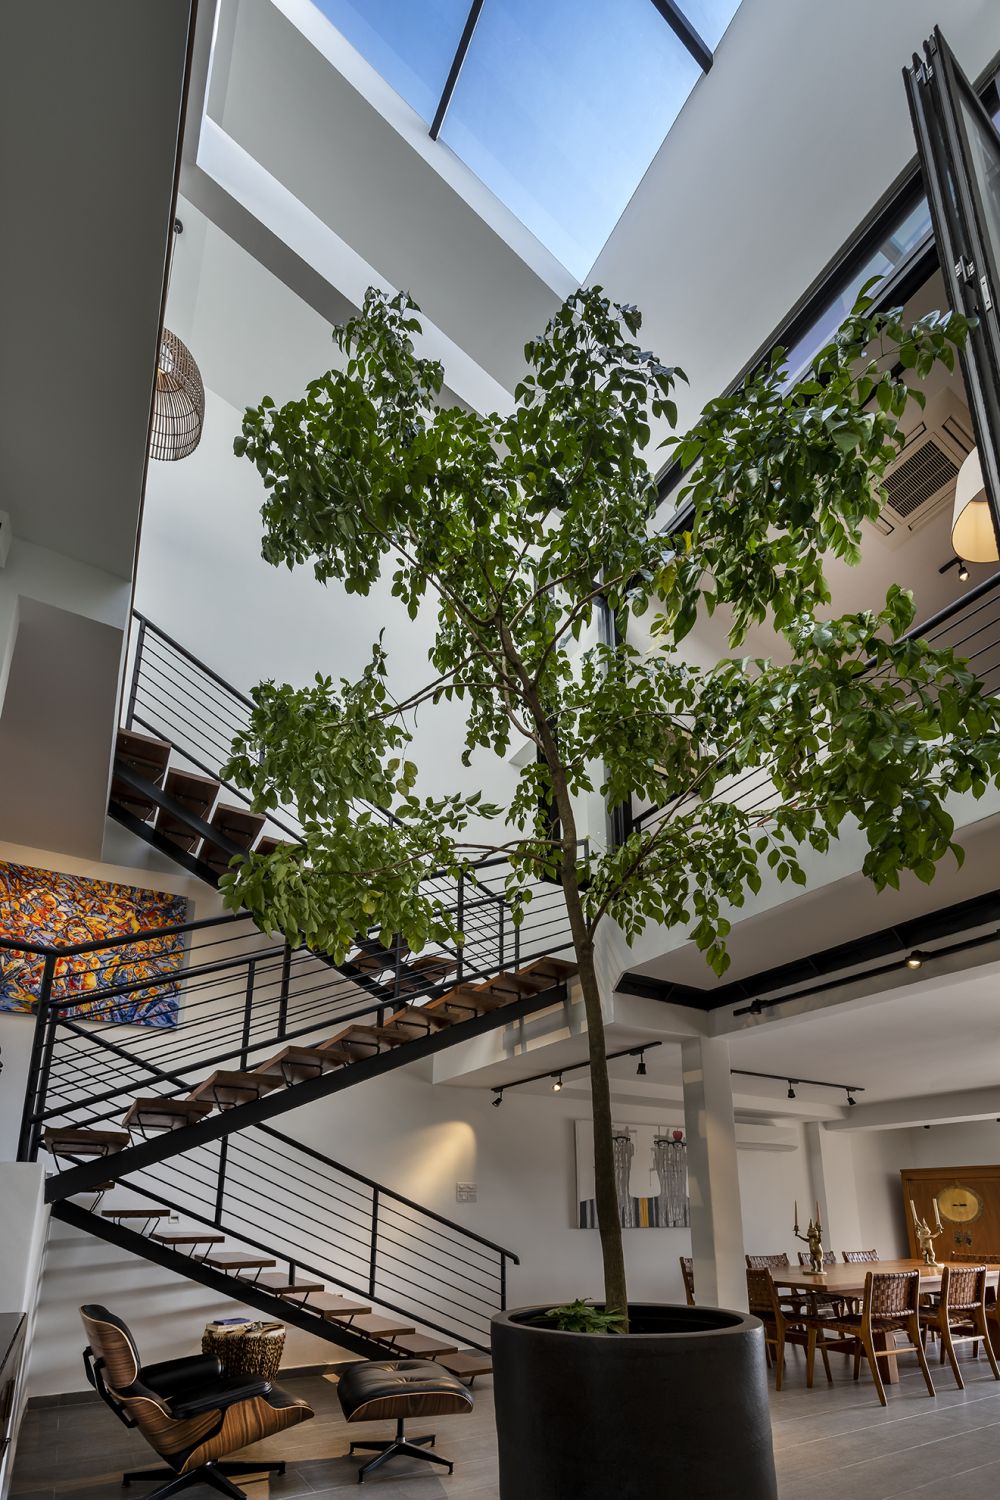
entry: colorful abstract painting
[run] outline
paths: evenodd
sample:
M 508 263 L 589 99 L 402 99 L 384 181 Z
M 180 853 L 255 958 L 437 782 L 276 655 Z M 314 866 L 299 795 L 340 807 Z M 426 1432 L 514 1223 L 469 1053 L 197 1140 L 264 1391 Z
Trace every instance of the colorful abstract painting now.
M 0 861 L 0 933 L 8 940 L 60 947 L 70 947 L 98 940 L 178 925 L 187 921 L 188 901 L 178 895 Z M 184 934 L 138 940 L 89 953 L 58 958 L 54 972 L 53 995 L 58 998 L 80 997 L 61 1012 L 68 1018 L 173 1028 L 178 1022 L 178 977 L 184 961 Z M 0 1011 L 33 1012 L 41 987 L 44 960 L 40 956 L 0 949 Z

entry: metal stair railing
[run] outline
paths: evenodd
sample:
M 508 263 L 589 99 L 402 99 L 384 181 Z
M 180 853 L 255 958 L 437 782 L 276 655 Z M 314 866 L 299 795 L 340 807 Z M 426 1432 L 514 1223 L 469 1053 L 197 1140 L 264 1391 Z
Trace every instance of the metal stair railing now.
M 251 1070 L 283 1046 L 323 1041 L 353 1022 L 380 1026 L 402 1003 L 418 1005 L 454 986 L 455 975 L 423 983 L 406 974 L 405 958 L 396 951 L 384 976 L 376 979 L 347 962 L 339 971 L 322 956 L 266 938 L 245 914 L 232 915 L 61 948 L 27 944 L 0 937 L 0 970 L 16 977 L 26 996 L 35 995 L 36 1018 L 19 1143 L 19 1159 L 34 1158 L 46 1126 L 103 1126 L 118 1122 L 134 1097 L 186 1093 L 214 1069 Z M 535 960 L 570 948 L 561 891 L 541 882 L 524 924 L 516 929 L 499 896 L 464 878 L 459 882 L 467 913 L 479 905 L 489 916 L 491 940 L 476 943 L 474 965 L 465 957 L 461 982 L 486 981 Z M 122 1018 L 151 1012 L 161 1025 L 125 1025 Z M 129 977 L 152 958 L 160 962 L 153 976 Z M 460 1040 L 464 1024 L 456 1023 L 440 1041 Z M 396 1049 L 393 1066 L 406 1060 L 406 1042 Z M 308 1086 L 292 1083 L 289 1095 Z
M 1000 694 L 1000 572 L 969 589 L 961 598 L 906 633 L 905 639 L 921 639 L 938 649 L 950 649 L 965 660 L 981 679 L 990 695 Z M 767 805 L 773 794 L 773 786 L 768 765 L 758 765 L 721 782 L 711 800 L 730 802 L 747 814 L 753 814 Z M 680 810 L 698 805 L 695 795 L 675 803 L 655 803 L 640 810 L 631 820 L 631 832 L 654 826 L 669 805 Z
M 516 1254 L 288 1135 L 266 1126 L 256 1126 L 123 1176 L 119 1185 L 147 1202 L 177 1210 L 185 1222 L 225 1233 L 238 1247 L 258 1251 L 287 1265 L 295 1279 L 314 1279 L 475 1348 L 488 1350 L 490 1317 L 506 1307 L 508 1265 L 520 1263 Z M 247 1283 L 233 1275 L 229 1294 L 240 1298 Z M 194 1263 L 181 1256 L 178 1270 Z

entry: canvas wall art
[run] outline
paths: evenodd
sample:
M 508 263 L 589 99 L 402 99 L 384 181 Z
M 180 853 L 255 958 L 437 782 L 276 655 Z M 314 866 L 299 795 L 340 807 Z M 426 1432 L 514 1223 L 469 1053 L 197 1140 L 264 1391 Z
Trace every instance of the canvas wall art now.
M 0 932 L 7 939 L 64 947 L 181 924 L 188 920 L 188 899 L 173 894 L 0 861 Z M 77 1003 L 62 1012 L 71 1018 L 166 1027 L 177 1025 L 179 978 L 184 959 L 184 934 L 140 940 L 90 954 L 59 959 L 52 992 L 61 997 L 80 997 Z M 0 1011 L 32 1012 L 41 988 L 43 961 L 40 957 L 0 950 Z M 142 982 L 134 992 L 109 996 L 101 993 L 109 987 Z
M 687 1178 L 687 1147 L 683 1128 L 623 1124 L 613 1126 L 616 1182 L 622 1228 L 688 1228 L 690 1223 Z M 577 1202 L 577 1228 L 597 1228 L 594 1179 L 592 1124 L 589 1120 L 576 1121 Z

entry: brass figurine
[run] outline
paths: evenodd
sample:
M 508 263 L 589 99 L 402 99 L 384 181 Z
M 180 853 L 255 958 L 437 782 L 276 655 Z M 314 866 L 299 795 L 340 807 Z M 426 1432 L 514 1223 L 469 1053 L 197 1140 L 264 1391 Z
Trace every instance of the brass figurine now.
M 795 1204 L 795 1213 L 794 1232 L 796 1237 L 808 1245 L 810 1259 L 810 1270 L 812 1274 L 822 1274 L 824 1270 L 824 1254 L 822 1240 L 822 1227 L 818 1200 L 816 1201 L 815 1219 L 811 1219 L 805 1234 L 800 1233 L 798 1217 L 797 1200 Z
M 937 1222 L 937 1228 L 932 1230 L 926 1220 L 921 1219 L 917 1212 L 914 1202 L 911 1198 L 910 1203 L 915 1232 L 925 1266 L 933 1267 L 937 1265 L 934 1240 L 943 1233 L 939 1210 L 935 1199 L 935 1214 Z

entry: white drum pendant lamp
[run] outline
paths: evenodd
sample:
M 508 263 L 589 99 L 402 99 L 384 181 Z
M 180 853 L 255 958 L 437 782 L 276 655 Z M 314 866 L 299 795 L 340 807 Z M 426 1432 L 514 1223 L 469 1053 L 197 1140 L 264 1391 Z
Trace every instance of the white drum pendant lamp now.
M 961 465 L 957 478 L 953 512 L 952 543 L 955 553 L 959 558 L 972 563 L 986 563 L 1000 561 L 996 533 L 984 483 L 978 449 L 973 448 Z

